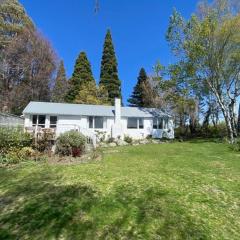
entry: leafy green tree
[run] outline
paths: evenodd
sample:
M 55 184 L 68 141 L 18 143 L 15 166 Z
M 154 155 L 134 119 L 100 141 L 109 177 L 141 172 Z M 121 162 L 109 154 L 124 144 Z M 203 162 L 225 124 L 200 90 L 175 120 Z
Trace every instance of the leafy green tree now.
M 63 61 L 61 61 L 58 69 L 57 76 L 56 78 L 54 87 L 52 91 L 52 101 L 55 102 L 64 102 L 68 87 L 68 84 L 65 71 L 64 65 Z
M 137 83 L 134 88 L 133 92 L 131 96 L 128 100 L 129 104 L 129 106 L 136 107 L 149 107 L 146 100 L 147 100 L 146 92 L 146 88 L 151 87 L 146 85 L 149 85 L 148 78 L 148 77 L 144 68 L 141 68 L 139 74 Z
M 120 81 L 118 76 L 117 61 L 113 44 L 110 30 L 108 30 L 105 39 L 103 52 L 101 64 L 100 82 L 100 86 L 102 86 L 107 90 L 108 94 L 108 99 L 109 103 L 113 105 L 114 103 L 114 98 L 121 98 L 121 81 Z
M 25 10 L 20 3 L 16 0 L 2 0 L 0 4 L 0 50 L 1 50 L 6 47 L 9 43 L 15 36 L 23 31 L 24 27 L 26 27 L 31 29 L 34 27 L 32 22 L 28 15 L 26 14 Z
M 184 82 L 187 82 L 191 86 L 193 91 L 198 92 L 202 97 L 207 91 L 214 97 L 224 117 L 230 141 L 232 143 L 237 135 L 237 129 L 235 107 L 237 99 L 240 95 L 240 70 L 239 66 L 240 58 L 240 36 L 239 32 L 240 26 L 240 17 L 239 10 L 232 5 L 230 0 L 216 0 L 209 4 L 207 3 L 201 4 L 201 10 L 198 15 L 194 15 L 186 22 L 176 10 L 170 18 L 170 24 L 168 29 L 167 38 L 173 51 L 179 59 L 179 65 L 181 68 L 181 74 L 184 78 Z
M 81 89 L 76 97 L 76 98 L 73 103 L 86 104 L 107 105 L 109 105 L 107 92 L 106 91 L 102 86 L 97 87 L 95 83 L 91 81 L 85 84 L 81 87 Z
M 79 92 L 85 84 L 91 82 L 95 84 L 95 80 L 94 80 L 92 72 L 90 63 L 85 52 L 81 52 L 78 57 L 75 64 L 74 71 L 70 80 L 69 81 L 69 90 L 65 98 L 67 102 L 74 102 L 74 101 L 79 93 Z

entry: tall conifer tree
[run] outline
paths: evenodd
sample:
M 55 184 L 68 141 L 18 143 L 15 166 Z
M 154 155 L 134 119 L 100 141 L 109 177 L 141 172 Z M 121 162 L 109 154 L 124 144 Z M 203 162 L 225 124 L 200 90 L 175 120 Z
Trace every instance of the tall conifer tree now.
M 55 102 L 64 102 L 65 100 L 65 98 L 68 88 L 67 89 L 68 84 L 66 76 L 66 74 L 63 61 L 61 61 L 59 66 L 55 83 L 55 85 L 52 92 L 52 101 Z
M 109 103 L 113 105 L 114 103 L 114 98 L 121 98 L 121 82 L 118 77 L 117 61 L 113 44 L 110 30 L 108 30 L 105 39 L 103 52 L 101 64 L 100 82 L 100 86 L 104 87 L 108 93 L 108 97 Z
M 145 92 L 146 92 L 145 88 L 148 87 L 149 83 L 148 82 L 148 78 L 146 72 L 144 68 L 141 68 L 139 74 L 137 83 L 134 88 L 131 96 L 128 100 L 129 104 L 129 106 L 135 107 L 149 107 L 147 106 L 146 106 L 145 95 L 146 95 Z
M 92 72 L 90 63 L 85 52 L 81 52 L 78 57 L 76 61 L 73 74 L 70 80 L 69 81 L 69 90 L 65 98 L 67 102 L 74 102 L 75 99 L 84 84 L 91 82 L 95 83 Z

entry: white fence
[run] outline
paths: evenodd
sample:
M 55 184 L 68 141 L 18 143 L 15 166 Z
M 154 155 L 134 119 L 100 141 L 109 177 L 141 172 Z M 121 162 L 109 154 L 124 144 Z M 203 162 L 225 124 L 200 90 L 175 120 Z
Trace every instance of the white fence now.
M 6 113 L 1 113 L 0 111 L 0 126 L 7 127 L 12 127 L 10 126 L 14 127 L 21 126 L 23 127 L 24 123 L 24 119 L 23 118 L 12 114 Z

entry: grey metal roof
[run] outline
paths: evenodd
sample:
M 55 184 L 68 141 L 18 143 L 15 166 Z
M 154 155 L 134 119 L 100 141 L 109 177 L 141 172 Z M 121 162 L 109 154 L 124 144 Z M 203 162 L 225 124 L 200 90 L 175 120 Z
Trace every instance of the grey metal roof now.
M 64 115 L 68 115 L 99 116 L 103 116 L 114 117 L 114 106 L 95 105 L 79 104 L 58 103 L 42 102 L 30 102 L 23 111 L 23 114 L 41 114 Z M 153 108 L 148 108 L 126 107 L 121 107 L 121 113 L 122 117 L 145 117 L 145 118 L 157 116 L 166 117 L 170 117 L 170 115 L 166 113 L 159 109 Z

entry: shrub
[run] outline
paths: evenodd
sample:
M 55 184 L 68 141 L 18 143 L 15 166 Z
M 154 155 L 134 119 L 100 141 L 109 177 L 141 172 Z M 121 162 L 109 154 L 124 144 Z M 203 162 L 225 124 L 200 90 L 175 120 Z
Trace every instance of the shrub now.
M 235 151 L 239 152 L 240 150 L 240 139 L 238 139 L 232 144 L 230 144 L 230 148 L 234 151 Z
M 22 149 L 14 148 L 9 149 L 9 151 L 0 157 L 0 163 L 3 164 L 16 164 L 24 161 L 31 160 L 35 153 L 35 151 L 30 147 L 23 147 Z
M 73 130 L 61 134 L 57 139 L 56 144 L 56 153 L 60 154 L 61 155 L 68 155 L 66 156 L 73 155 L 74 157 L 79 156 L 80 156 L 83 151 L 85 146 L 86 140 L 85 136 L 78 132 Z
M 35 145 L 35 147 L 38 151 L 43 152 L 47 152 L 51 151 L 53 145 L 54 133 L 52 132 L 48 132 L 44 131 L 36 140 Z
M 101 131 L 95 130 L 96 138 L 97 136 L 98 141 L 102 142 L 105 141 L 106 137 L 106 133 L 107 134 L 105 131 Z
M 133 140 L 130 136 L 126 135 L 124 137 L 124 141 L 128 143 L 128 144 L 132 144 Z
M 226 124 L 223 122 L 219 123 L 218 125 L 214 126 L 209 126 L 205 134 L 206 134 L 207 137 L 219 138 L 223 138 L 227 136 L 227 131 Z
M 150 140 L 151 139 L 154 137 L 151 135 L 147 135 L 146 139 Z
M 32 142 L 32 138 L 31 137 L 28 133 L 24 133 L 23 129 L 21 128 L 10 128 L 0 127 L 0 154 L 4 155 L 9 153 L 13 148 L 16 149 L 22 149 L 23 147 L 27 147 L 31 146 Z
M 29 147 L 23 147 L 20 151 L 20 153 L 21 155 L 26 157 L 27 158 L 31 158 L 35 156 L 36 154 L 36 152 L 33 148 Z
M 109 137 L 107 140 L 107 143 L 112 143 L 116 140 L 112 137 Z

